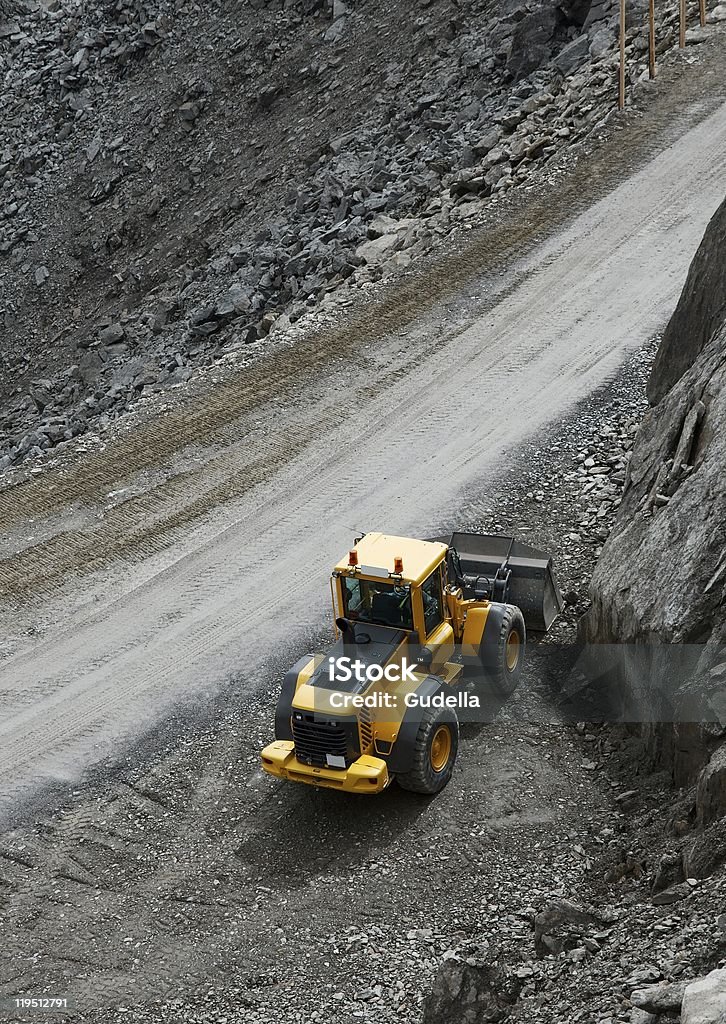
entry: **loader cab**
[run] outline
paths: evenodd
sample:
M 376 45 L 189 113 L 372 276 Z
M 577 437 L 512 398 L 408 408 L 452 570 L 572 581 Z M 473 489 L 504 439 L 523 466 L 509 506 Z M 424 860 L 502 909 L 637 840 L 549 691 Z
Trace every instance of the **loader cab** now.
M 408 632 L 412 641 L 431 650 L 433 667 L 448 657 L 455 641 L 444 595 L 447 546 L 438 542 L 422 541 L 375 533 L 360 538 L 348 555 L 335 566 L 332 579 L 334 615 L 356 622 L 366 622 Z
M 422 644 L 430 654 L 430 666 L 432 671 L 437 672 L 441 666 L 452 658 L 455 648 L 455 640 L 454 629 L 445 599 L 446 573 L 445 554 L 441 561 L 421 583 L 417 590 L 421 607 L 420 612 L 422 626 L 419 632 Z

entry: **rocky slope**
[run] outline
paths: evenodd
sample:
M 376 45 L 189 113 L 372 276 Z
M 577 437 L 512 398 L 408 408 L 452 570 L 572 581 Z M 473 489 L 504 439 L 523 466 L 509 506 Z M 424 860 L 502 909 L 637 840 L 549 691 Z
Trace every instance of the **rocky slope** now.
M 723 715 L 721 704 L 723 646 L 726 639 L 726 487 L 723 480 L 726 461 L 726 281 L 723 270 L 726 253 L 726 201 L 712 219 L 693 264 L 680 302 L 666 331 L 649 381 L 649 396 L 659 399 L 647 412 L 636 437 L 620 510 L 593 577 L 593 604 L 582 625 L 586 639 L 600 643 L 640 644 L 654 640 L 657 645 L 650 668 L 638 660 L 629 676 L 630 712 L 636 721 L 649 709 L 648 720 L 673 721 L 685 727 L 706 717 L 717 723 Z M 682 650 L 672 644 L 690 646 L 694 667 L 703 681 L 697 692 L 669 685 L 679 683 L 667 666 Z
M 592 605 L 581 625 L 585 638 L 595 644 L 624 644 L 618 680 L 623 716 L 640 724 L 650 767 L 664 770 L 682 790 L 665 824 L 665 847 L 651 879 L 653 892 L 669 900 L 701 879 L 722 880 L 726 851 L 726 740 L 726 481 L 726 200 L 714 215 L 692 265 L 681 299 L 666 332 L 648 384 L 651 405 L 636 435 L 621 505 L 593 576 Z M 684 1002 L 683 1021 L 692 1019 Z M 723 1020 L 723 1016 L 703 1016 L 705 1020 Z
M 0 35 L 4 112 L 0 130 L 0 384 L 0 471 L 67 443 L 89 429 L 102 430 L 140 396 L 186 381 L 195 369 L 236 352 L 250 354 L 272 334 L 313 312 L 339 288 L 359 287 L 405 269 L 461 223 L 474 219 L 512 187 L 530 187 L 560 152 L 581 142 L 615 113 L 616 19 L 612 0 L 582 3 L 518 0 L 495 10 L 488 1 L 427 0 L 415 18 L 400 20 L 399 5 L 377 0 L 348 5 L 317 0 L 181 3 L 120 0 L 114 5 L 55 0 L 3 0 Z M 634 6 L 629 14 L 628 75 L 631 89 L 645 71 L 647 44 L 641 9 Z M 659 49 L 673 45 L 675 6 L 659 4 Z

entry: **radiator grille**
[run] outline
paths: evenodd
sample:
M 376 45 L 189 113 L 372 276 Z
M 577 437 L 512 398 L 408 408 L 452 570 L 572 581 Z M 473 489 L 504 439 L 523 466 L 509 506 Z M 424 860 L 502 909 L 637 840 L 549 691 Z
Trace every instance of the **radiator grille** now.
M 350 738 L 350 730 L 345 724 L 317 719 L 311 714 L 304 714 L 294 711 L 292 717 L 292 730 L 296 757 L 302 762 L 311 766 L 328 768 L 333 767 L 347 767 L 357 755 L 352 752 Z M 344 759 L 345 765 L 330 765 L 326 755 Z

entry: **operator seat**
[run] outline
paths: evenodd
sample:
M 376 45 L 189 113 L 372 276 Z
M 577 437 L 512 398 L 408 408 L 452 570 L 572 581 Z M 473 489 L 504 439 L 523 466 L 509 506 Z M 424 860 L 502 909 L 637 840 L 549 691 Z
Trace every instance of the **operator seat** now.
M 400 626 L 402 623 L 402 614 L 399 600 L 393 593 L 382 593 L 378 592 L 373 596 L 371 608 L 372 618 L 376 621 L 392 626 Z

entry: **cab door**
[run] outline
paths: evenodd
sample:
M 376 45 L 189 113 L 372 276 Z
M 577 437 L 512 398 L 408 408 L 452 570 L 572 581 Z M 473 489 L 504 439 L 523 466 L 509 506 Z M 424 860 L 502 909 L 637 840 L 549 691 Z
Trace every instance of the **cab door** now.
M 446 606 L 444 601 L 443 578 L 443 566 L 441 563 L 420 586 L 421 609 L 424 629 L 418 631 L 422 634 L 422 643 L 433 653 L 433 659 L 430 670 L 435 673 L 454 654 L 454 632 L 451 624 L 446 618 Z

